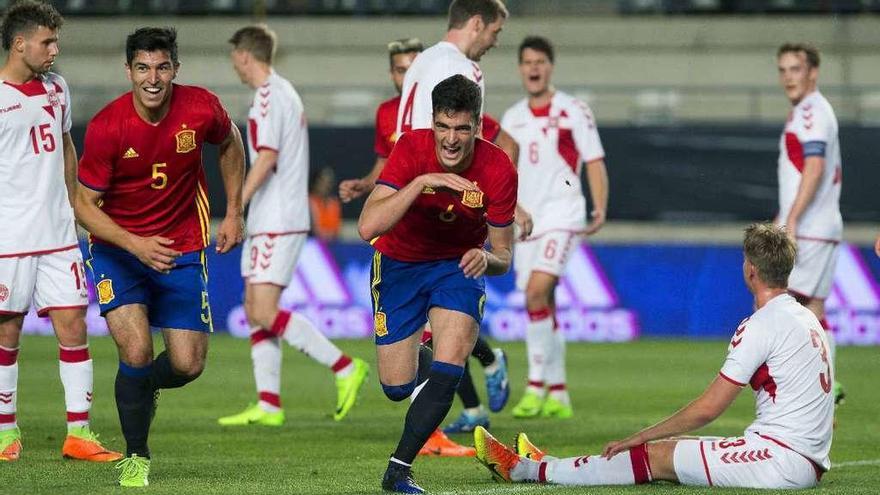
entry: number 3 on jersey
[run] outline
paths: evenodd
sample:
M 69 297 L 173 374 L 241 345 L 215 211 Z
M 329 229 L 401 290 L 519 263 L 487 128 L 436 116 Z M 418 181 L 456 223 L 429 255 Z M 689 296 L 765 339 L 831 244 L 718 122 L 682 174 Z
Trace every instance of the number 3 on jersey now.
M 168 180 L 167 174 L 166 174 L 160 170 L 167 167 L 167 163 L 154 163 L 152 166 L 152 179 L 151 188 L 159 190 L 163 189 L 166 187 Z
M 825 393 L 830 393 L 832 388 L 831 365 L 828 359 L 828 354 L 827 349 L 817 330 L 811 329 L 811 338 L 813 347 L 819 349 L 820 355 L 823 362 L 826 366 L 826 373 L 819 373 L 819 379 L 820 385 Z

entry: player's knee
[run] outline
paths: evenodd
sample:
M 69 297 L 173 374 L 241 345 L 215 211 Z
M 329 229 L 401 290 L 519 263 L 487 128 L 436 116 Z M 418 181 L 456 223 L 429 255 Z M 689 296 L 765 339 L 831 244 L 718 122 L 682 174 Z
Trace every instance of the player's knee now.
M 174 373 L 179 376 L 185 378 L 189 381 L 194 380 L 200 376 L 204 370 L 204 360 L 192 360 L 184 363 L 176 363 L 173 365 Z
M 83 318 L 72 318 L 61 321 L 56 321 L 54 324 L 56 334 L 61 345 L 71 347 L 85 345 L 87 342 L 87 327 Z
M 246 313 L 249 323 L 253 326 L 269 329 L 272 325 L 279 308 L 272 306 L 267 306 L 256 301 L 252 300 L 245 306 Z
M 529 286 L 527 287 L 525 292 L 526 306 L 527 310 L 532 311 L 536 311 L 547 308 L 550 306 L 549 294 L 541 288 Z
M 402 385 L 390 385 L 382 384 L 383 393 L 391 400 L 397 402 L 402 401 L 410 397 L 415 389 L 416 385 L 416 379 L 410 382 Z

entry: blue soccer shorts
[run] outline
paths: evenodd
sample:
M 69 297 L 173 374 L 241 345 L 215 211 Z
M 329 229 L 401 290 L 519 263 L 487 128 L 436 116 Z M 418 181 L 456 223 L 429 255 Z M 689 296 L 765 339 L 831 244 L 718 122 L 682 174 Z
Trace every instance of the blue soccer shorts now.
M 122 249 L 102 244 L 94 244 L 90 246 L 91 256 L 87 264 L 91 270 L 102 317 L 116 307 L 132 304 L 143 304 L 147 306 L 149 323 L 153 327 L 212 332 L 212 322 L 207 290 L 207 266 L 204 250 L 185 253 L 175 260 L 176 266 L 167 274 L 160 273 L 142 263 L 132 254 Z
M 428 320 L 428 310 L 435 306 L 468 314 L 479 324 L 482 319 L 485 296 L 485 287 L 483 277 L 475 279 L 466 278 L 456 259 L 421 262 L 401 262 L 383 255 L 376 250 L 371 269 L 371 290 L 374 321 L 375 341 L 377 345 L 391 344 L 407 338 L 417 332 Z

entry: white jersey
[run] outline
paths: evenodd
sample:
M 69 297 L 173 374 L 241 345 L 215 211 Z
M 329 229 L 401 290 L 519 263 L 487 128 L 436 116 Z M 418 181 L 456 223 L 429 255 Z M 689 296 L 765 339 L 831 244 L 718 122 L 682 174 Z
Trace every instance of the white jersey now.
M 69 248 L 77 243 L 72 210 L 65 183 L 64 166 L 63 134 L 69 132 L 72 124 L 69 89 L 63 78 L 52 72 L 21 85 L 13 84 L 7 81 L 0 82 L 0 231 L 0 256 L 18 256 L 56 251 Z
M 433 122 L 432 100 L 431 93 L 437 84 L 454 75 L 461 74 L 478 84 L 482 95 L 485 101 L 485 86 L 483 74 L 478 64 L 468 58 L 452 43 L 441 41 L 418 55 L 406 73 L 402 88 L 400 104 L 398 111 L 396 128 L 398 135 L 411 129 L 431 129 Z
M 592 112 L 587 104 L 561 91 L 556 91 L 547 107 L 537 109 L 529 108 L 528 99 L 521 100 L 506 111 L 501 122 L 502 128 L 513 137 L 519 146 L 518 172 L 519 176 L 518 203 L 532 215 L 534 223 L 533 234 L 540 234 L 549 230 L 580 230 L 586 226 L 586 202 L 581 186 L 580 174 L 583 163 L 604 158 L 604 151 Z
M 810 156 L 819 156 L 825 159 L 823 173 L 813 199 L 804 212 L 798 223 L 797 237 L 816 240 L 839 241 L 842 236 L 842 219 L 839 207 L 842 172 L 837 120 L 831 105 L 818 90 L 807 96 L 792 109 L 779 143 L 778 177 L 779 187 L 779 215 L 776 222 L 784 224 L 794 203 L 800 185 L 805 159 Z
M 753 388 L 756 402 L 756 419 L 745 432 L 764 435 L 788 446 L 826 470 L 830 468 L 829 452 L 831 447 L 833 415 L 834 411 L 832 365 L 825 333 L 815 316 L 788 294 L 782 294 L 772 299 L 739 326 L 731 341 L 728 355 L 720 373 L 722 377 L 739 385 L 749 384 Z
M 269 149 L 278 152 L 277 162 L 273 171 L 256 192 L 251 200 L 246 224 L 249 236 L 265 234 L 284 234 L 309 231 L 310 225 L 308 198 L 309 150 L 307 124 L 302 101 L 290 82 L 273 71 L 265 83 L 257 89 L 248 117 L 248 142 L 251 161 L 255 161 L 259 151 Z

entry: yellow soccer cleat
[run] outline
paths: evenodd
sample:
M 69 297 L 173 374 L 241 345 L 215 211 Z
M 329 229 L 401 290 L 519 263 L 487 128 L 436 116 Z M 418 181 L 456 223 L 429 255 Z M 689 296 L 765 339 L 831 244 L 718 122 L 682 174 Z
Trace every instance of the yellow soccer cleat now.
M 474 431 L 474 437 L 476 453 L 476 457 L 483 465 L 487 467 L 492 474 L 494 479 L 500 482 L 511 482 L 511 472 L 516 465 L 520 462 L 520 458 L 515 451 L 505 445 L 492 436 L 487 430 L 479 426 Z
M 121 453 L 106 449 L 98 440 L 98 435 L 94 433 L 87 426 L 70 429 L 63 445 L 62 450 L 62 454 L 64 458 L 83 460 L 93 462 L 109 462 L 118 461 L 124 457 Z
M 541 414 L 544 398 L 532 392 L 526 392 L 522 398 L 512 411 L 514 418 L 523 419 L 536 418 Z
M 358 394 L 369 374 L 370 368 L 369 364 L 363 360 L 358 358 L 353 358 L 352 363 L 354 370 L 346 377 L 336 379 L 337 395 L 337 406 L 334 415 L 334 420 L 339 421 L 343 419 L 353 407 L 357 401 Z
M 219 418 L 218 423 L 223 426 L 237 426 L 252 425 L 273 426 L 277 427 L 283 425 L 285 421 L 285 415 L 283 409 L 273 413 L 264 411 L 257 403 L 252 403 L 242 412 L 237 414 Z
M 543 419 L 544 418 L 569 419 L 573 417 L 573 409 L 571 405 L 567 405 L 552 397 L 547 397 L 541 408 L 540 415 Z
M 19 429 L 16 427 L 11 429 L 0 431 L 0 461 L 15 461 L 19 459 L 22 448 L 21 440 L 21 434 Z
M 151 463 L 150 459 L 138 456 L 137 454 L 132 454 L 131 456 L 123 459 L 116 464 L 115 468 L 121 471 L 119 477 L 118 484 L 123 487 L 145 487 L 149 485 L 148 477 Z
M 526 433 L 521 432 L 516 435 L 514 442 L 514 446 L 518 455 L 534 461 L 540 461 L 547 455 L 533 444 L 530 441 Z

